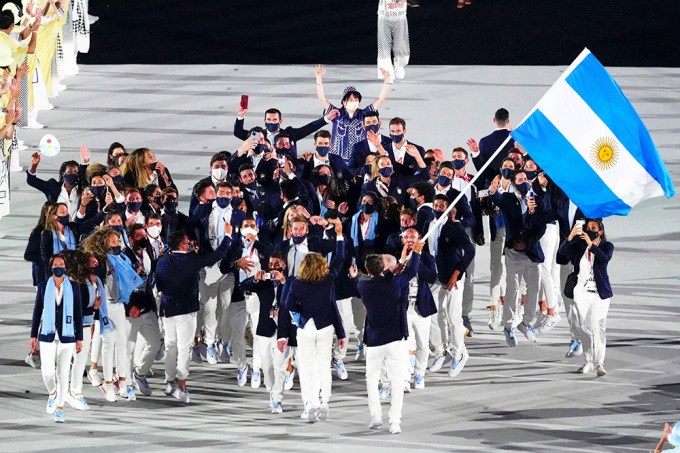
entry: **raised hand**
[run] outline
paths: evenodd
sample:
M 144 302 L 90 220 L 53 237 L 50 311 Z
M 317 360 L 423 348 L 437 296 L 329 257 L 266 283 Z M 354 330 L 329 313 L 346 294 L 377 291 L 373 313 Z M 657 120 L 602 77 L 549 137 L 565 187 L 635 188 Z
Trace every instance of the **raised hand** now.
M 391 77 L 389 72 L 388 70 L 384 68 L 380 68 L 380 70 L 381 74 L 385 81 L 385 83 L 392 83 Z
M 477 142 L 474 138 L 470 138 L 469 140 L 468 138 L 467 144 L 470 149 L 473 153 L 475 153 L 479 152 L 479 146 Z
M 81 163 L 85 164 L 89 163 L 91 157 L 91 153 L 90 149 L 86 146 L 82 145 L 80 149 Z
M 314 69 L 316 77 L 318 78 L 322 78 L 325 75 L 326 71 L 325 67 L 321 64 L 317 64 Z

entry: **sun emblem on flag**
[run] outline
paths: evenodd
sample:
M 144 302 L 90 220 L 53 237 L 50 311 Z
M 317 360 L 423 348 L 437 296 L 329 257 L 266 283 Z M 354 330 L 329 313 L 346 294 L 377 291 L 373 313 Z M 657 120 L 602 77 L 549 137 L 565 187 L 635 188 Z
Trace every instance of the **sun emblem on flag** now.
M 603 137 L 596 140 L 591 149 L 591 163 L 599 170 L 607 170 L 615 166 L 618 159 L 619 149 L 619 145 L 613 138 L 607 137 Z

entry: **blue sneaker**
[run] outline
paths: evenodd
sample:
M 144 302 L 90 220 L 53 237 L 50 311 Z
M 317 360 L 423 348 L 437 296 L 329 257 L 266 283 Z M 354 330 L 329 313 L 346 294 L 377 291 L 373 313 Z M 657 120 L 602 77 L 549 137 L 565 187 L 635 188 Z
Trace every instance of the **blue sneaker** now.
M 355 360 L 360 360 L 364 358 L 364 346 L 361 344 L 360 343 L 357 347 L 356 355 L 355 356 Z
M 425 388 L 425 385 L 424 376 L 416 374 L 415 376 L 414 383 L 414 388 L 417 389 L 421 389 Z
M 134 387 L 132 385 L 128 385 L 127 387 L 126 385 L 126 396 L 128 401 L 136 401 L 136 396 Z
M 46 406 L 46 410 L 47 414 L 54 414 L 56 410 L 56 393 L 54 394 L 50 394 L 48 398 L 48 401 Z
M 258 368 L 256 371 L 254 368 L 251 377 L 251 387 L 254 389 L 258 389 L 261 385 L 261 372 Z
M 448 373 L 449 377 L 454 377 L 458 375 L 463 369 L 469 357 L 467 350 L 464 350 L 462 355 L 458 358 L 454 356 L 453 360 L 452 360 L 450 369 Z
M 337 360 L 334 366 L 337 377 L 341 380 L 347 380 L 348 378 L 348 373 L 342 360 Z
M 63 423 L 65 422 L 65 418 L 63 409 L 57 409 L 54 413 L 54 421 L 57 423 Z
M 206 351 L 206 355 L 207 361 L 209 364 L 213 365 L 217 364 L 217 354 L 216 349 L 214 345 L 212 345 L 207 347 Z
M 504 330 L 505 335 L 508 346 L 512 346 L 513 347 L 517 346 L 518 342 L 513 329 L 508 330 L 507 327 Z
M 272 394 L 270 394 L 270 403 L 271 413 L 274 414 L 281 414 L 283 411 L 282 406 L 280 402 L 275 401 Z
M 442 353 L 444 354 L 436 354 L 433 361 L 432 365 L 430 367 L 430 372 L 437 372 L 442 369 L 442 367 L 446 357 L 446 352 Z
M 247 382 L 247 377 L 248 367 L 247 365 L 242 368 L 237 369 L 237 383 L 239 387 L 244 387 Z
M 520 322 L 517 326 L 517 329 L 524 334 L 525 337 L 531 342 L 536 342 L 536 336 L 534 327 L 530 325 L 526 325 L 524 322 Z
M 566 358 L 570 358 L 576 356 L 582 355 L 583 351 L 581 342 L 577 340 L 572 340 L 569 346 L 568 352 L 567 352 L 565 356 Z
M 195 363 L 202 363 L 201 351 L 200 350 L 200 345 L 196 345 L 192 347 L 192 351 L 191 360 Z

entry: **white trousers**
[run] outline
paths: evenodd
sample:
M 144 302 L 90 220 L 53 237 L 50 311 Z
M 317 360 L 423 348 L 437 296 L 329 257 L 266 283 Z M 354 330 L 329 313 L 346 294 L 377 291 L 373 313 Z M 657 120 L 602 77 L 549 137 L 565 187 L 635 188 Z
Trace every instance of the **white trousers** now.
M 349 341 L 350 328 L 353 324 L 353 315 L 352 298 L 344 298 L 346 299 L 337 300 L 337 304 L 341 319 L 346 331 L 347 339 L 343 348 L 340 348 L 337 342 L 334 342 L 333 349 L 333 359 L 336 361 L 341 361 L 345 359 Z
M 359 345 L 363 344 L 363 336 L 365 325 L 366 314 L 366 310 L 360 298 L 354 297 L 351 300 L 352 317 L 353 319 L 355 330 L 355 335 L 358 341 Z M 347 334 L 347 328 L 345 328 L 346 332 Z
M 525 253 L 520 252 L 510 249 L 505 249 L 505 260 L 507 276 L 506 281 L 506 296 L 505 303 L 503 307 L 503 319 L 506 329 L 512 328 L 514 316 L 517 309 L 519 289 L 522 277 L 526 284 L 527 291 L 523 319 L 524 324 L 528 326 L 533 323 L 537 306 L 540 278 L 540 268 L 539 263 L 532 262 Z
M 449 341 L 446 348 L 453 357 L 459 357 L 465 349 L 464 339 L 465 337 L 465 329 L 462 318 L 462 309 L 464 289 L 466 280 L 466 275 L 464 274 L 457 283 L 458 289 L 453 288 L 449 291 L 445 286 L 441 287 L 438 296 L 442 301 L 440 304 L 445 312 L 448 324 L 450 326 Z
M 70 389 L 71 393 L 76 394 L 82 393 L 83 380 L 84 370 L 88 364 L 88 360 L 90 357 L 90 350 L 92 331 L 92 326 L 83 326 L 83 340 L 81 352 L 77 353 L 74 347 L 73 352 L 73 359 L 71 375 Z
M 56 402 L 58 407 L 63 407 L 66 395 L 69 390 L 69 381 L 71 365 L 71 360 L 75 347 L 75 343 L 60 343 L 57 333 L 53 342 L 40 342 L 40 353 L 42 377 L 48 393 L 57 392 Z
M 127 325 L 128 329 L 128 357 L 130 369 L 136 371 L 138 375 L 144 377 L 148 373 L 152 366 L 159 349 L 161 341 L 160 332 L 158 324 L 158 318 L 155 312 L 147 312 L 137 318 L 129 317 Z M 138 342 L 142 344 L 141 353 L 137 362 L 135 359 L 135 347 Z
M 130 364 L 128 358 L 128 349 L 127 322 L 125 314 L 125 306 L 121 303 L 112 303 L 108 302 L 107 305 L 109 320 L 113 322 L 115 329 L 114 331 L 107 331 L 102 337 L 102 364 L 104 377 L 106 382 L 112 382 L 114 359 L 114 350 L 118 350 L 115 355 L 116 361 L 116 372 L 120 378 L 127 378 L 130 374 Z
M 407 360 L 408 354 L 406 341 L 401 340 L 378 346 L 366 346 L 366 379 L 369 410 L 372 418 L 382 418 L 382 414 L 378 386 L 383 365 L 387 374 L 389 381 L 397 384 L 391 386 L 391 405 L 389 413 L 389 423 L 401 423 L 401 415 L 402 411 L 404 386 L 399 384 L 405 381 L 405 374 L 408 362 Z
M 196 330 L 197 316 L 196 312 L 176 316 L 163 318 L 165 337 L 165 349 L 166 353 L 165 362 L 165 369 L 166 381 L 170 382 L 174 382 L 175 378 L 182 380 L 186 380 L 189 375 L 189 368 L 191 351 L 194 335 Z
M 274 382 L 271 391 L 271 395 L 273 400 L 280 403 L 282 401 L 285 390 L 285 377 L 288 365 L 288 360 L 292 358 L 296 353 L 296 347 L 287 346 L 281 353 L 276 346 L 276 340 L 274 340 L 273 360 L 274 378 Z
M 228 274 L 224 275 L 219 271 L 219 263 L 209 267 L 203 268 L 199 273 L 199 295 L 200 309 L 197 319 L 196 337 L 200 336 L 200 332 L 203 328 L 203 340 L 207 346 L 213 346 L 216 340 L 218 325 L 218 313 L 226 312 L 230 303 L 232 294 L 234 287 L 234 279 L 233 274 Z
M 437 309 L 437 313 L 430 317 L 431 321 L 430 334 L 430 343 L 436 355 L 443 355 L 446 348 L 445 346 L 448 342 L 448 332 L 449 330 L 446 312 L 442 305 L 444 301 L 444 297 L 440 297 L 440 292 L 446 292 L 446 288 L 438 282 L 431 285 L 431 290 Z
M 430 317 L 423 317 L 416 312 L 415 305 L 410 305 L 407 312 L 407 318 L 409 337 L 409 345 L 412 339 L 415 341 L 416 360 L 415 367 L 415 374 L 424 376 L 427 367 L 429 355 L 429 343 L 431 323 Z M 409 365 L 407 360 L 406 365 Z
M 332 354 L 332 346 L 334 330 L 333 325 L 317 330 L 314 320 L 310 319 L 303 328 L 297 330 L 297 346 L 300 384 L 302 400 L 305 404 L 310 403 L 315 407 L 319 407 L 320 403 L 329 403 L 331 394 L 332 379 L 330 365 Z
M 233 274 L 225 274 L 218 289 L 217 306 L 217 339 L 222 341 L 226 344 L 231 336 L 231 328 L 229 316 L 229 308 L 235 284 L 235 279 Z
M 583 286 L 577 285 L 574 291 L 574 308 L 575 314 L 578 320 L 578 338 L 582 343 L 584 353 L 586 362 L 591 362 L 595 364 L 604 364 L 606 348 L 606 319 L 610 304 L 610 299 L 601 299 L 597 293 L 588 292 Z
M 496 306 L 503 295 L 504 298 L 506 292 L 505 277 L 505 266 L 503 258 L 503 252 L 506 234 L 504 228 L 497 229 L 495 240 L 489 242 L 490 250 L 490 306 Z
M 568 275 L 572 273 L 574 269 L 573 265 L 570 263 L 565 265 L 560 265 L 560 292 L 564 303 L 567 320 L 569 325 L 571 338 L 572 340 L 577 338 L 579 325 L 578 320 L 574 306 L 574 300 L 568 297 L 564 293 L 564 286 L 566 283 Z
M 235 363 L 239 369 L 246 366 L 246 349 L 245 332 L 248 319 L 248 315 L 245 301 L 229 304 L 227 316 L 229 322 L 232 346 L 232 350 L 231 363 Z M 229 341 L 229 337 L 222 339 L 225 343 Z
M 90 361 L 93 363 L 99 363 L 100 357 L 101 356 L 102 340 L 100 330 L 100 321 L 95 319 L 90 350 Z
M 274 350 L 278 351 L 276 344 L 276 335 L 269 337 L 255 335 L 253 338 L 253 350 L 258 352 L 260 360 L 260 366 L 264 379 L 264 383 L 267 390 L 271 391 L 273 387 L 276 373 L 274 357 Z M 255 369 L 254 364 L 253 367 Z
M 245 305 L 247 316 L 247 322 L 249 322 L 251 326 L 251 331 L 253 339 L 252 358 L 252 364 L 253 370 L 261 369 L 262 365 L 261 352 L 258 344 L 254 341 L 259 321 L 259 317 L 260 301 L 258 296 L 254 293 L 245 296 Z M 244 327 L 244 333 L 245 331 L 245 325 Z
M 377 60 L 378 70 L 378 76 L 381 77 L 380 68 L 388 69 L 393 80 L 394 78 L 394 68 L 392 62 L 392 54 L 394 54 L 394 66 L 403 68 L 408 64 L 410 56 L 410 49 L 408 24 L 406 15 L 399 17 L 390 17 L 378 16 L 377 29 L 378 56 Z
M 458 281 L 458 286 L 463 289 L 462 298 L 462 316 L 468 317 L 472 310 L 474 299 L 474 285 L 475 281 L 474 277 L 475 269 L 475 259 L 474 257 L 465 271 L 464 280 Z M 473 239 L 472 228 L 467 228 L 466 230 L 476 251 L 477 246 Z
M 539 241 L 544 254 L 544 262 L 540 264 L 540 276 L 541 274 L 539 300 L 545 300 L 547 304 L 547 308 L 552 309 L 556 307 L 558 302 L 557 295 L 555 292 L 555 284 L 553 280 L 554 272 L 554 268 L 557 266 L 556 261 L 556 255 L 559 242 L 559 229 L 557 225 L 548 223 L 544 234 Z

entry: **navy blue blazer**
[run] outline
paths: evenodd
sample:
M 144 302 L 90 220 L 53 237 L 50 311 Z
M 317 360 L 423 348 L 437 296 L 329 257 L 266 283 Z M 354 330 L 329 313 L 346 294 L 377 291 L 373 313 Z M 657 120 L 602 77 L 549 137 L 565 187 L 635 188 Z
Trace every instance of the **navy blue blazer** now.
M 599 245 L 592 244 L 590 251 L 593 256 L 593 274 L 597 289 L 598 294 L 601 299 L 607 299 L 613 297 L 613 293 L 608 275 L 608 264 L 613 255 L 614 249 L 614 245 L 610 242 L 602 240 Z M 571 241 L 565 241 L 559 249 L 560 253 L 568 257 L 574 266 L 574 271 L 577 275 L 580 270 L 580 262 L 587 248 L 586 242 L 580 238 L 575 238 Z
M 41 236 L 43 229 L 40 227 L 36 227 L 31 231 L 24 254 L 24 260 L 32 262 L 32 275 L 33 285 L 36 286 L 46 278 L 46 274 L 45 263 L 41 255 Z
M 415 159 L 406 152 L 403 159 L 403 163 L 398 163 L 394 155 L 392 139 L 385 148 L 392 162 L 395 172 L 407 176 L 413 176 L 419 169 L 419 168 Z M 421 156 L 424 156 L 425 150 L 422 146 L 415 144 L 407 140 L 407 143 L 415 146 L 418 150 Z
M 262 156 L 254 170 L 258 183 L 268 188 L 270 186 L 274 183 L 273 177 L 274 171 L 278 166 L 278 161 L 276 158 L 267 160 Z M 253 160 L 249 153 L 239 156 L 236 151 L 232 156 L 228 166 L 232 179 L 238 179 L 239 175 L 239 168 L 245 164 L 253 164 Z
M 327 164 L 331 169 L 339 183 L 345 181 L 349 181 L 353 178 L 354 174 L 347 166 L 344 161 L 339 155 L 329 154 Z M 312 173 L 314 169 L 314 157 L 308 161 L 303 159 L 301 162 L 303 169 L 301 178 L 310 182 Z
M 442 284 L 447 284 L 455 270 L 459 270 L 461 277 L 475 257 L 475 248 L 463 226 L 460 222 L 454 222 L 449 219 L 442 226 L 437 245 L 436 261 L 439 280 Z
M 162 225 L 161 238 L 165 244 L 167 243 L 170 235 L 177 231 L 185 231 L 191 239 L 196 239 L 194 232 L 188 231 L 189 216 L 178 211 L 172 212 L 165 210 L 161 217 L 162 217 Z
M 157 289 L 161 293 L 160 316 L 171 317 L 199 311 L 199 292 L 198 288 L 199 272 L 203 267 L 210 266 L 218 262 L 225 256 L 232 241 L 230 237 L 226 236 L 216 251 L 204 254 L 170 252 L 160 257 L 157 263 L 155 276 Z
M 28 170 L 26 172 L 28 185 L 35 188 L 43 193 L 49 202 L 56 202 L 61 192 L 63 185 L 63 180 L 58 181 L 53 178 L 46 180 L 39 178 L 34 174 L 30 174 Z M 79 167 L 79 181 L 76 185 L 75 189 L 80 193 L 81 193 L 84 184 L 87 165 L 80 164 Z
M 355 144 L 351 152 L 350 159 L 348 166 L 349 170 L 356 176 L 363 176 L 362 170 L 365 164 L 366 158 L 369 154 L 378 154 L 371 151 L 368 140 L 364 139 L 356 143 Z M 389 145 L 391 145 L 392 141 L 389 137 L 381 134 L 381 143 L 384 149 L 387 150 Z
M 307 283 L 295 278 L 292 282 L 284 304 L 286 310 L 300 313 L 302 320 L 302 327 L 312 318 L 318 331 L 332 324 L 338 338 L 346 338 L 341 318 L 337 307 L 334 282 L 342 266 L 344 259 L 344 242 L 336 241 L 337 245 L 329 267 L 328 275 L 321 282 Z
M 210 241 L 211 232 L 209 230 L 209 219 L 213 208 L 211 204 L 198 204 L 194 210 L 192 215 L 195 234 L 200 246 L 200 253 L 202 253 L 213 250 Z M 240 230 L 243 221 L 246 217 L 245 213 L 239 209 L 233 208 L 230 223 L 233 229 L 232 238 L 237 239 L 238 233 L 236 232 Z
M 282 129 L 290 136 L 291 147 L 289 151 L 294 158 L 297 157 L 297 149 L 296 142 L 308 136 L 323 127 L 327 124 L 323 116 L 299 128 L 294 128 L 289 126 Z M 234 125 L 234 136 L 245 141 L 248 137 L 248 131 L 244 129 L 244 119 L 240 119 L 236 118 Z
M 502 143 L 508 136 L 510 132 L 508 129 L 497 129 L 489 135 L 479 140 L 479 148 L 480 152 L 478 156 L 472 158 L 474 166 L 478 170 L 483 166 Z M 503 160 L 507 158 L 508 152 L 515 146 L 512 138 L 498 154 L 480 177 L 482 186 L 486 188 L 495 177 L 496 175 L 500 174 L 500 168 Z
M 404 271 L 395 275 L 388 270 L 381 275 L 368 277 L 357 282 L 357 288 L 366 309 L 366 316 L 364 342 L 369 347 L 382 345 L 408 338 L 408 326 L 406 318 L 406 313 L 408 306 L 408 289 L 410 280 L 416 277 L 420 263 L 420 257 L 419 253 L 413 253 Z
M 275 285 L 271 280 L 262 280 L 255 282 L 254 278 L 250 277 L 242 282 L 240 284 L 243 291 L 248 291 L 257 294 L 259 301 L 259 310 L 258 323 L 256 331 L 256 335 L 266 337 L 271 337 L 277 333 L 277 323 L 270 315 L 271 310 L 278 309 L 280 305 L 281 296 L 283 289 L 283 285 L 278 285 L 277 291 Z
M 83 340 L 83 311 L 81 298 L 80 285 L 64 277 L 64 283 L 71 285 L 73 296 L 73 309 L 74 337 L 65 337 L 62 335 L 63 321 L 63 302 L 55 309 L 55 329 L 59 336 L 59 340 L 63 343 L 73 343 Z M 44 300 L 47 281 L 45 280 L 38 285 L 34 306 L 31 330 L 31 338 L 38 338 L 39 341 L 48 342 L 53 342 L 55 338 L 55 333 L 47 335 L 40 334 L 40 328 L 42 319 L 45 300 Z M 56 303 L 52 300 L 51 303 Z
M 418 181 L 427 181 L 429 177 L 429 172 L 425 171 L 421 171 L 409 176 L 397 173 L 393 173 L 390 179 L 390 184 L 388 188 L 388 195 L 394 197 L 398 205 L 407 206 L 410 197 L 406 190 Z M 361 197 L 367 192 L 372 192 L 380 196 L 380 193 L 377 188 L 376 181 L 379 177 L 379 176 L 363 184 L 361 191 Z
M 293 347 L 297 347 L 297 327 L 292 322 L 289 311 L 285 307 L 282 302 L 278 311 L 277 334 L 277 339 L 287 339 L 288 346 Z M 294 281 L 296 277 L 287 277 L 286 281 L 282 289 L 280 301 L 285 302 L 291 286 L 292 281 Z
M 417 222 L 415 227 L 421 238 L 428 231 L 429 225 L 431 221 L 435 220 L 435 215 L 432 207 L 428 206 L 423 206 L 417 210 L 417 214 L 416 218 Z
M 437 269 L 434 257 L 424 250 L 420 256 L 420 263 L 417 274 L 418 290 L 415 306 L 419 315 L 423 317 L 427 317 L 437 313 L 437 308 L 429 285 L 436 283 L 437 277 Z M 408 301 L 408 289 L 406 289 L 406 296 Z
M 474 226 L 476 222 L 474 214 L 468 199 L 466 195 L 463 195 L 455 205 L 456 211 L 456 220 L 460 221 L 464 228 L 469 228 Z M 445 194 L 450 204 L 460 193 L 459 190 L 451 187 Z
M 529 214 L 528 209 L 525 215 L 522 214 L 521 203 L 516 194 L 507 192 L 503 193 L 496 192 L 490 196 L 492 200 L 500 209 L 503 215 L 505 225 L 506 235 L 505 247 L 513 249 L 513 245 L 514 241 L 524 241 L 526 245 L 526 249 L 521 252 L 526 254 L 532 262 L 542 263 L 544 260 L 544 255 L 539 241 L 545 232 L 546 224 L 542 214 L 542 205 L 538 203 L 534 214 Z
M 206 177 L 198 181 L 192 188 L 190 202 L 189 211 L 187 212 L 191 213 L 193 212 L 195 207 L 200 203 L 200 202 L 197 196 L 196 198 L 195 192 L 194 190 L 197 185 L 204 182 L 208 182 L 212 183 L 212 179 L 211 175 Z

